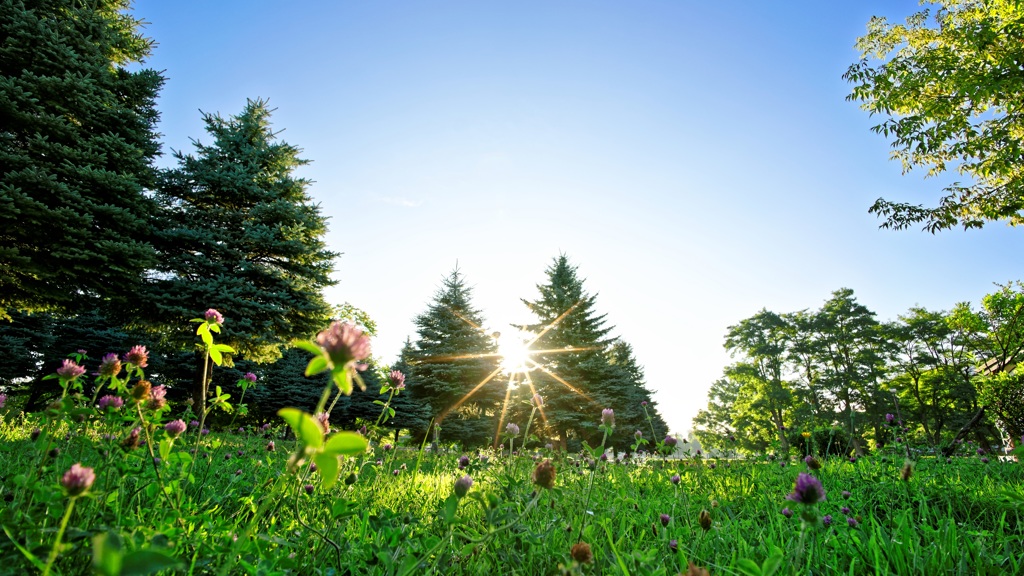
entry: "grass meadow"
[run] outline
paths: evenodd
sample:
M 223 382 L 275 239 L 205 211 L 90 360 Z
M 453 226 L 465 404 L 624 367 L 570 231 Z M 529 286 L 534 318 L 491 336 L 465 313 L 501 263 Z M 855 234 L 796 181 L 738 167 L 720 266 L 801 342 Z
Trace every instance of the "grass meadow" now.
M 89 417 L 73 412 L 8 417 L 0 430 L 0 478 L 3 501 L 0 572 L 12 574 L 449 574 L 1024 574 L 1024 530 L 1021 523 L 1024 470 L 1018 463 L 969 453 L 946 460 L 922 456 L 911 462 L 898 450 L 857 459 L 713 459 L 690 454 L 681 458 L 600 456 L 600 450 L 571 454 L 535 449 L 469 452 L 377 442 L 371 429 L 365 453 L 341 458 L 333 487 L 311 459 L 301 458 L 302 444 L 284 423 L 203 433 L 194 425 L 179 434 L 131 412 L 129 404 Z M 825 500 L 799 499 L 797 480 L 803 472 L 820 481 Z M 67 477 L 75 463 L 93 470 L 94 478 L 87 488 Z

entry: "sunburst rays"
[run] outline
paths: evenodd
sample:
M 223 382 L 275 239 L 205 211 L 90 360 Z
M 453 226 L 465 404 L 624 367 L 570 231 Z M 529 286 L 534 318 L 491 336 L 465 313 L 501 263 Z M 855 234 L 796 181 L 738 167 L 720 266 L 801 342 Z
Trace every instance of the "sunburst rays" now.
M 540 371 L 570 391 L 592 402 L 588 395 L 556 373 L 553 368 L 544 363 L 543 358 L 553 355 L 597 350 L 601 347 L 568 347 L 549 349 L 533 349 L 534 345 L 573 312 L 584 300 L 579 300 L 535 334 L 528 334 L 520 331 L 513 337 L 520 341 L 503 344 L 500 333 L 496 332 L 489 334 L 480 326 L 456 310 L 449 308 L 450 312 L 475 330 L 485 334 L 494 341 L 499 352 L 435 356 L 417 359 L 413 364 L 454 362 L 464 360 L 495 358 L 500 360 L 499 365 L 450 407 L 441 412 L 435 421 L 439 425 L 448 414 L 460 408 L 482 389 L 503 372 L 509 375 L 494 441 L 496 446 L 506 419 L 513 390 L 517 387 L 527 384 L 533 397 L 537 395 L 537 388 L 530 374 L 535 371 Z M 538 406 L 543 423 L 548 421 L 543 406 Z

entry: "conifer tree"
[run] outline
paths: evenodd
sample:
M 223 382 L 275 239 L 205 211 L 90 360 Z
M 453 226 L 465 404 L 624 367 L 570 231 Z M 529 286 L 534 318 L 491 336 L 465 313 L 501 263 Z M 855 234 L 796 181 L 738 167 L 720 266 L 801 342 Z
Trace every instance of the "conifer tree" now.
M 0 320 L 16 310 L 55 310 L 67 313 L 93 309 L 111 299 L 118 300 L 135 292 L 144 272 L 155 260 L 148 238 L 148 222 L 155 205 L 142 193 L 154 180 L 153 160 L 160 152 L 154 128 L 159 117 L 154 104 L 163 79 L 158 71 L 137 67 L 149 53 L 153 42 L 138 33 L 140 21 L 128 13 L 128 0 L 101 0 L 85 3 L 62 0 L 0 3 L 0 301 Z
M 408 354 L 409 373 L 406 380 L 412 398 L 430 406 L 430 415 L 442 429 L 441 438 L 446 441 L 459 442 L 465 445 L 481 445 L 489 443 L 495 431 L 507 380 L 500 373 L 496 344 L 493 338 L 482 330 L 483 320 L 481 312 L 472 306 L 470 287 L 466 286 L 462 273 L 456 268 L 444 281 L 427 310 L 416 318 L 418 337 L 413 348 Z
M 298 148 L 277 139 L 270 126 L 271 111 L 264 100 L 249 101 L 239 115 L 225 119 L 218 115 L 204 114 L 205 126 L 214 140 L 209 146 L 195 141 L 196 155 L 174 153 L 180 165 L 163 176 L 157 197 L 164 211 L 164 224 L 156 237 L 160 263 L 144 297 L 147 314 L 180 347 L 189 348 L 194 340 L 187 322 L 209 308 L 218 309 L 227 319 L 219 341 L 230 345 L 246 359 L 260 363 L 280 358 L 282 345 L 296 338 L 309 338 L 327 325 L 332 311 L 321 296 L 324 288 L 336 283 L 329 277 L 336 254 L 325 248 L 326 220 L 307 192 L 310 181 L 294 176 L 294 171 L 305 163 Z
M 544 400 L 547 433 L 558 441 L 562 448 L 575 447 L 573 440 L 586 440 L 593 445 L 601 440 L 598 426 L 602 408 L 615 409 L 619 432 L 610 439 L 610 444 L 622 448 L 632 443 L 635 430 L 647 425 L 640 403 L 651 399 L 644 387 L 642 373 L 632 356 L 632 349 L 623 342 L 616 348 L 616 340 L 608 337 L 611 327 L 605 327 L 605 315 L 597 315 L 594 309 L 596 297 L 585 292 L 582 280 L 565 255 L 560 255 L 546 271 L 548 282 L 538 286 L 539 298 L 533 301 L 523 300 L 538 320 L 523 329 L 539 336 L 532 347 L 534 359 L 542 367 L 531 372 L 531 379 Z M 658 433 L 665 431 L 661 422 Z M 647 406 L 654 416 L 653 405 Z

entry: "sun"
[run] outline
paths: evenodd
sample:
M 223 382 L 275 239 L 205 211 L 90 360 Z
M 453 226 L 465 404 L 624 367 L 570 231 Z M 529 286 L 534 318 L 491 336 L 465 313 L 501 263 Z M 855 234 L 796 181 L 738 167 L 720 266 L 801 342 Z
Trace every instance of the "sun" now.
M 529 348 L 530 340 L 524 333 L 516 332 L 503 335 L 496 332 L 493 336 L 497 342 L 503 372 L 507 374 L 524 373 L 530 370 L 530 356 L 531 352 Z

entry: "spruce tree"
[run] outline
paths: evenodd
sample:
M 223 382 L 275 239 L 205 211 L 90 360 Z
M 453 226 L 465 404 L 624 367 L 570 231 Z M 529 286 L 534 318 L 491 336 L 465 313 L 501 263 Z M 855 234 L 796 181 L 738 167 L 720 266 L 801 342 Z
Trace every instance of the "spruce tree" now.
M 155 261 L 148 239 L 149 222 L 154 206 L 143 192 L 154 180 L 153 160 L 160 152 L 154 128 L 159 117 L 154 103 L 163 80 L 159 72 L 137 67 L 149 53 L 153 42 L 138 33 L 140 21 L 129 14 L 128 0 L 98 0 L 86 3 L 63 0 L 33 2 L 0 2 L 0 304 L 0 320 L 16 310 L 55 310 L 67 313 L 90 309 L 111 299 L 119 300 L 135 292 L 145 270 Z
M 164 222 L 156 237 L 160 260 L 144 298 L 148 317 L 183 349 L 191 346 L 194 339 L 187 322 L 209 308 L 217 309 L 228 319 L 218 340 L 234 347 L 238 354 L 251 361 L 266 362 L 280 358 L 282 345 L 296 338 L 309 338 L 327 325 L 332 311 L 321 296 L 324 288 L 335 283 L 329 277 L 336 254 L 325 248 L 326 220 L 307 192 L 310 181 L 294 176 L 294 171 L 307 162 L 299 157 L 300 149 L 277 139 L 270 126 L 271 111 L 264 100 L 249 101 L 239 115 L 225 119 L 218 115 L 204 114 L 205 127 L 215 141 L 209 145 L 195 141 L 196 155 L 174 153 L 180 165 L 164 174 L 157 197 L 165 213 Z
M 493 338 L 482 330 L 483 320 L 481 313 L 471 304 L 471 287 L 466 286 L 462 273 L 456 268 L 444 281 L 427 310 L 416 318 L 418 338 L 408 356 L 409 373 L 406 380 L 412 398 L 430 406 L 430 415 L 441 428 L 442 440 L 469 445 L 481 445 L 489 443 L 495 432 L 507 381 L 500 371 L 496 344 Z
M 538 286 L 539 298 L 533 301 L 523 300 L 537 319 L 536 323 L 521 328 L 538 336 L 531 349 L 535 351 L 532 356 L 540 368 L 531 371 L 530 376 L 538 393 L 544 398 L 544 413 L 547 423 L 543 431 L 556 439 L 562 448 L 576 448 L 575 441 L 586 441 L 593 445 L 600 442 L 601 436 L 598 426 L 602 409 L 611 408 L 616 411 L 617 431 L 609 441 L 610 445 L 622 448 L 632 443 L 634 431 L 642 425 L 648 428 L 640 403 L 647 400 L 649 409 L 654 416 L 649 394 L 643 386 L 642 372 L 632 357 L 632 350 L 626 345 L 615 348 L 616 340 L 608 336 L 612 327 L 605 327 L 605 315 L 598 315 L 594 309 L 596 297 L 585 292 L 582 280 L 565 255 L 560 255 L 546 271 L 548 282 Z M 660 434 L 665 429 L 660 422 L 655 431 Z

